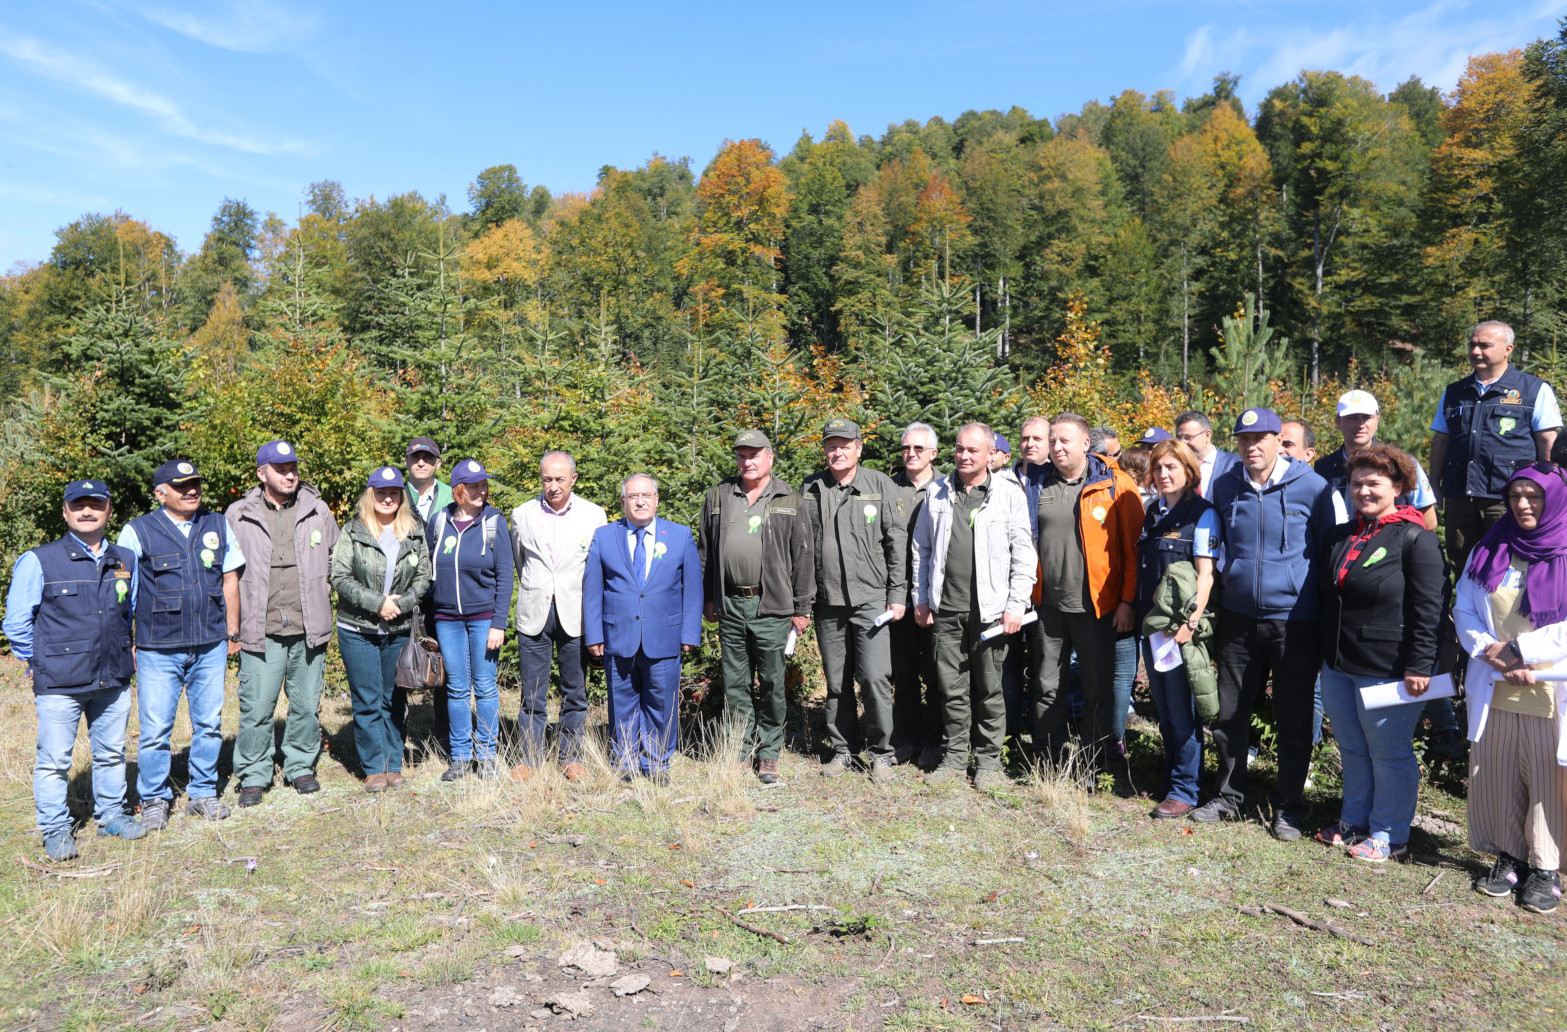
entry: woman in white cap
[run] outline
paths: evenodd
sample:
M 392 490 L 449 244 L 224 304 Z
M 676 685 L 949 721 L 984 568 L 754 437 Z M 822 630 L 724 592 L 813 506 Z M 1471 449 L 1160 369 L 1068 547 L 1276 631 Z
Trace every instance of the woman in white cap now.
M 498 777 L 497 751 L 499 704 L 496 679 L 498 656 L 509 619 L 514 583 L 514 565 L 509 526 L 501 512 L 489 503 L 489 474 L 478 460 L 465 458 L 455 465 L 451 478 L 454 502 L 435 512 L 424 528 L 433 566 L 431 600 L 435 629 L 447 675 L 450 763 L 441 780 L 454 781 L 464 777 L 475 760 L 480 777 Z
M 375 793 L 402 786 L 403 730 L 395 676 L 397 659 L 410 633 L 418 633 L 412 625 L 414 607 L 431 585 L 430 558 L 421 523 L 409 504 L 403 476 L 394 466 L 375 469 L 332 555 L 330 581 L 338 597 L 336 631 L 352 699 L 355 747 L 366 779 L 365 791 Z

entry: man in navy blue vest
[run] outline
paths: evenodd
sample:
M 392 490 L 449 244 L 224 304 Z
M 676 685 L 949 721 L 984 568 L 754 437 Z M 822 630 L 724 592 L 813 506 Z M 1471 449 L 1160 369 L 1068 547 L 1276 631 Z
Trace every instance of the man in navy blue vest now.
M 1461 573 L 1476 542 L 1505 513 L 1505 485 L 1518 465 L 1548 458 L 1563 420 L 1552 388 L 1543 380 L 1512 367 L 1509 360 L 1514 347 L 1514 332 L 1506 323 L 1485 320 L 1472 329 L 1467 356 L 1474 374 L 1447 386 L 1431 425 L 1430 473 L 1443 514 L 1449 562 Z
M 128 551 L 105 541 L 105 529 L 112 509 L 109 489 L 102 481 L 84 480 L 67 484 L 62 512 L 68 531 L 64 537 L 24 553 L 14 566 L 3 627 L 16 657 L 28 662 L 39 723 L 33 787 L 37 822 L 49 860 L 64 861 L 78 856 L 66 797 L 73 749 L 81 719 L 86 718 L 92 750 L 94 805 L 98 834 L 136 840 L 146 834 L 142 825 L 126 812 L 125 742 L 130 704 L 129 684 L 134 667 L 131 634 L 136 559 Z
M 222 742 L 221 724 L 227 656 L 238 651 L 238 570 L 246 561 L 222 516 L 202 506 L 204 479 L 191 462 L 173 459 L 160 466 L 154 474 L 154 495 L 162 507 L 128 523 L 117 542 L 137 556 L 136 622 L 139 732 L 137 789 L 142 802 L 141 821 L 149 831 L 165 828 L 173 796 L 171 780 L 171 733 L 181 693 L 185 693 L 193 732 L 188 755 L 187 814 L 211 820 L 226 818 L 230 810 L 218 801 L 217 763 Z
M 1235 427 L 1241 463 L 1213 480 L 1210 500 L 1218 513 L 1223 541 L 1217 573 L 1219 611 L 1213 646 L 1219 693 L 1219 713 L 1211 728 L 1218 766 L 1214 798 L 1188 815 L 1193 820 L 1209 823 L 1240 817 L 1248 789 L 1247 766 L 1251 716 L 1257 698 L 1271 677 L 1277 732 L 1278 771 L 1272 831 L 1283 842 L 1301 838 L 1303 794 L 1310 761 L 1316 676 L 1321 665 L 1316 581 L 1312 567 L 1319 544 L 1343 515 L 1338 495 L 1305 463 L 1280 452 L 1281 419 L 1271 409 L 1251 408 L 1242 413 Z
M 597 530 L 590 543 L 583 580 L 583 640 L 592 655 L 605 658 L 613 761 L 625 781 L 638 772 L 660 784 L 667 783 L 669 763 L 677 742 L 681 655 L 700 646 L 704 591 L 701 561 L 690 529 L 655 517 L 658 505 L 657 482 L 647 474 L 628 477 L 621 486 L 624 517 Z

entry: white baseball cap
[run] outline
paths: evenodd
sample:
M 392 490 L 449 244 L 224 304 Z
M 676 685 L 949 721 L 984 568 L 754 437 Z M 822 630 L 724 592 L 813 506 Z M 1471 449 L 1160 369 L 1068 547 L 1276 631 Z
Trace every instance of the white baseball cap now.
M 1337 406 L 1337 416 L 1356 415 L 1379 415 L 1379 404 L 1375 397 L 1368 392 L 1356 389 L 1347 392 L 1338 399 Z

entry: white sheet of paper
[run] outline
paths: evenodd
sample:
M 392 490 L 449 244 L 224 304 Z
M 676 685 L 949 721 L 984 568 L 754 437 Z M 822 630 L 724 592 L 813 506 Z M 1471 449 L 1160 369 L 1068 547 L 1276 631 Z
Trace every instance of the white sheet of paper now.
M 1365 686 L 1360 689 L 1364 708 L 1370 710 L 1417 702 L 1423 703 L 1432 699 L 1451 697 L 1455 695 L 1455 688 L 1451 674 L 1440 674 L 1430 678 L 1427 691 L 1418 696 L 1409 696 L 1403 679 Z
M 1167 672 L 1180 666 L 1183 662 L 1180 646 L 1176 643 L 1172 635 L 1166 632 L 1157 632 L 1149 637 L 1150 648 L 1154 659 L 1155 669 L 1160 672 Z

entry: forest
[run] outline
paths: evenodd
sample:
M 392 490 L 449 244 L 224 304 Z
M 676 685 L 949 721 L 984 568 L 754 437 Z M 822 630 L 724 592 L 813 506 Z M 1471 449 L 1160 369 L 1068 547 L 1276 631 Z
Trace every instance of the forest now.
M 732 434 L 754 424 L 773 436 L 782 474 L 796 481 L 819 464 L 818 428 L 832 414 L 866 425 L 868 461 L 886 467 L 907 421 L 930 421 L 945 438 L 970 418 L 1013 432 L 1023 414 L 1074 410 L 1134 435 L 1190 406 L 1213 413 L 1222 436 L 1239 407 L 1266 402 L 1313 425 L 1332 447 L 1332 400 L 1351 385 L 1374 390 L 1384 401 L 1383 437 L 1422 453 L 1437 392 L 1463 371 L 1461 346 L 1476 319 L 1503 318 L 1517 330 L 1517 363 L 1555 381 L 1567 362 L 1557 351 L 1567 299 L 1567 31 L 1514 50 L 1475 55 L 1449 95 L 1413 78 L 1391 89 L 1336 71 L 1303 71 L 1248 111 L 1228 74 L 1199 97 L 1129 91 L 1050 120 L 1016 107 L 899 123 L 872 137 L 837 121 L 781 150 L 751 137 L 725 140 L 705 168 L 656 153 L 638 168 L 601 167 L 591 193 L 553 193 L 510 163 L 477 171 L 462 201 L 417 192 L 353 199 L 333 180 L 309 184 L 298 213 L 260 213 L 238 197 L 225 200 L 192 250 L 125 211 L 90 213 L 60 228 L 50 254 L 0 276 L 0 578 L 20 551 L 59 531 L 59 492 L 67 479 L 100 476 L 114 487 L 118 522 L 148 507 L 152 469 L 170 455 L 190 457 L 209 478 L 209 504 L 220 507 L 254 482 L 254 448 L 277 436 L 296 443 L 308 478 L 345 514 L 370 471 L 419 433 L 490 466 L 503 509 L 537 490 L 537 459 L 551 447 L 572 450 L 581 465 L 580 491 L 611 506 L 620 477 L 646 469 L 661 478 L 664 515 L 689 520 L 706 485 L 733 471 Z

